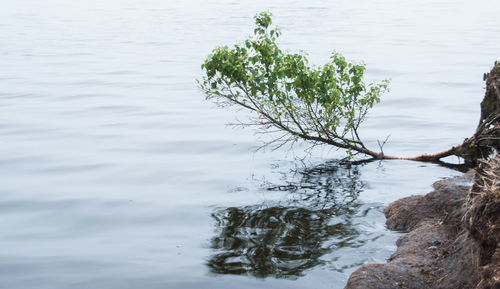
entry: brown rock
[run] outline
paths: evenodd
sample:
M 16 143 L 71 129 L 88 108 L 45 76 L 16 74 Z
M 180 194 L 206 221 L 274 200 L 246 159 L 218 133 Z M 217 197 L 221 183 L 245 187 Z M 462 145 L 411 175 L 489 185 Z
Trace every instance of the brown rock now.
M 434 183 L 435 190 L 424 196 L 414 196 L 395 201 L 386 208 L 387 224 L 389 228 L 408 232 L 399 238 L 397 242 L 398 249 L 389 259 L 387 264 L 374 264 L 362 266 L 352 274 L 345 288 L 352 289 L 426 288 L 431 289 L 459 288 L 464 289 L 500 289 L 500 154 L 488 162 L 482 162 L 476 173 L 470 172 L 462 176 Z

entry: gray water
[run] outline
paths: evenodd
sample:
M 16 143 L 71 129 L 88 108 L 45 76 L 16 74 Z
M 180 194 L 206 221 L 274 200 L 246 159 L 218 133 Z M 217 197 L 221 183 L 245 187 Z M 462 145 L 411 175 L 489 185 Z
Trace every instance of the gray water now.
M 301 161 L 306 145 L 275 151 L 253 152 L 260 142 L 250 129 L 235 129 L 224 125 L 247 115 L 235 109 L 219 109 L 205 101 L 194 80 L 201 76 L 200 64 L 213 47 L 244 40 L 251 32 L 255 13 L 268 9 L 274 13 L 274 22 L 282 28 L 281 45 L 290 51 L 307 50 L 313 63 L 322 64 L 333 50 L 343 53 L 348 59 L 366 62 L 368 80 L 392 79 L 391 90 L 371 114 L 362 133 L 374 149 L 377 140 L 391 134 L 385 153 L 408 155 L 445 149 L 471 135 L 476 125 L 484 89 L 482 74 L 490 69 L 500 52 L 500 1 L 470 1 L 201 1 L 117 0 L 97 1 L 29 0 L 1 1 L 0 9 L 0 288 L 275 288 L 342 288 L 351 272 L 364 263 L 384 262 L 394 249 L 398 233 L 386 230 L 382 208 L 396 198 L 429 192 L 434 181 L 460 173 L 438 165 L 401 161 L 375 162 L 351 167 L 337 161 L 344 154 L 327 147 L 314 150 L 311 156 Z

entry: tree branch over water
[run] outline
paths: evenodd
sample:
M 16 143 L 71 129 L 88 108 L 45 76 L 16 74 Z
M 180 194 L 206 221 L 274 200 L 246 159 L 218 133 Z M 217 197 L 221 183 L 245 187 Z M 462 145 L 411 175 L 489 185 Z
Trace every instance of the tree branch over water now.
M 255 116 L 248 125 L 256 126 L 263 132 L 278 130 L 285 134 L 267 144 L 276 148 L 302 139 L 313 144 L 326 144 L 345 150 L 350 158 L 355 154 L 362 154 L 375 159 L 400 159 L 417 161 L 436 162 L 448 156 L 457 156 L 463 158 L 467 163 L 474 164 L 479 158 L 486 157 L 500 148 L 500 64 L 496 64 L 492 71 L 484 77 L 487 82 L 486 96 L 481 105 L 482 111 L 480 121 L 475 133 L 461 144 L 440 152 L 407 157 L 387 155 L 383 151 L 384 142 L 378 142 L 380 151 L 376 151 L 367 147 L 360 136 L 359 129 L 371 108 L 380 101 L 380 96 L 388 90 L 388 79 L 378 83 L 364 83 L 365 65 L 348 62 L 340 53 L 333 53 L 329 62 L 321 66 L 310 66 L 306 56 L 302 54 L 292 54 L 282 51 L 276 42 L 281 33 L 279 29 L 271 27 L 272 21 L 270 13 L 264 12 L 255 16 L 256 27 L 253 35 L 242 44 L 237 44 L 232 47 L 225 46 L 214 49 L 202 66 L 204 75 L 199 85 L 208 98 L 222 105 L 235 105 L 253 112 Z

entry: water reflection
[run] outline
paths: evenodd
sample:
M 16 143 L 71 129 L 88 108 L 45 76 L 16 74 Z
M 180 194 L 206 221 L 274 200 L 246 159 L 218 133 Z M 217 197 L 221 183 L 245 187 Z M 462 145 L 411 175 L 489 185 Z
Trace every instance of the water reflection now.
M 328 163 L 323 165 L 287 176 L 290 180 L 284 185 L 268 185 L 267 190 L 284 190 L 289 192 L 286 199 L 275 203 L 219 209 L 212 214 L 217 227 L 217 236 L 211 239 L 211 246 L 216 252 L 207 263 L 212 273 L 220 274 L 244 274 L 259 277 L 294 278 L 303 275 L 305 270 L 327 262 L 321 257 L 337 248 L 361 246 L 364 241 L 359 238 L 360 234 L 352 219 L 361 207 L 356 198 L 364 186 L 360 180 L 358 166 L 350 167 L 336 163 Z

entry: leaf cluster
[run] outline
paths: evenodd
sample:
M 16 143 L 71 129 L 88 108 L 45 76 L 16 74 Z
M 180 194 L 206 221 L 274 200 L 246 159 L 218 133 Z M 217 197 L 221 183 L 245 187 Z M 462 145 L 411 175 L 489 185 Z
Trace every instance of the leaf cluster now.
M 208 99 L 212 99 L 221 104 L 231 104 L 246 108 L 258 114 L 248 125 L 256 125 L 265 131 L 278 130 L 284 134 L 274 141 L 280 145 L 300 138 L 316 143 L 326 143 L 352 151 L 363 152 L 366 148 L 359 136 L 359 126 L 365 119 L 370 108 L 380 101 L 380 95 L 387 90 L 388 84 L 387 80 L 377 84 L 364 82 L 365 65 L 348 62 L 340 53 L 333 53 L 328 62 L 321 66 L 310 65 L 306 55 L 299 53 L 289 53 L 280 49 L 276 41 L 282 33 L 278 27 L 271 27 L 272 22 L 271 13 L 263 12 L 255 16 L 255 27 L 253 35 L 243 42 L 230 47 L 226 46 L 215 48 L 202 65 L 203 75 L 200 85 Z

